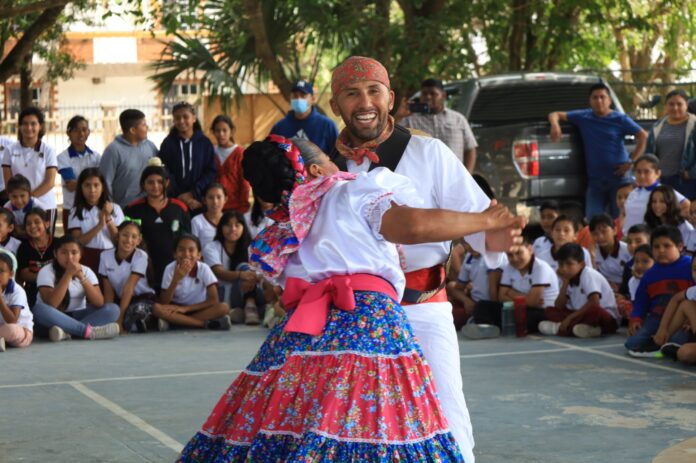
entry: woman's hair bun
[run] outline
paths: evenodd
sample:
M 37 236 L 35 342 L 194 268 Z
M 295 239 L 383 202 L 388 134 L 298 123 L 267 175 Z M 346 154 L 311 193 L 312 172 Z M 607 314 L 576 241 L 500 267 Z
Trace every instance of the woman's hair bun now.
M 280 202 L 283 191 L 292 190 L 295 180 L 295 173 L 283 150 L 275 142 L 265 141 L 256 141 L 245 150 L 242 165 L 245 179 L 249 182 L 255 194 L 264 201 L 275 204 Z

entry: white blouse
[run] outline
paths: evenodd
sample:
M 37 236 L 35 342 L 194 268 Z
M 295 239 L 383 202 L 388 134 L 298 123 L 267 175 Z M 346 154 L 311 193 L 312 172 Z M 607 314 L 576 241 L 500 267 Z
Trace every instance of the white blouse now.
M 369 173 L 361 173 L 354 181 L 341 181 L 325 194 L 309 234 L 302 243 L 298 251 L 291 256 L 283 274 L 279 278 L 281 284 L 289 277 L 301 278 L 315 283 L 332 276 L 365 273 L 382 277 L 393 285 L 400 300 L 403 295 L 405 280 L 396 245 L 384 240 L 380 233 L 382 216 L 394 203 L 402 205 L 419 206 L 420 200 L 409 178 L 395 174 L 384 168 L 378 168 Z

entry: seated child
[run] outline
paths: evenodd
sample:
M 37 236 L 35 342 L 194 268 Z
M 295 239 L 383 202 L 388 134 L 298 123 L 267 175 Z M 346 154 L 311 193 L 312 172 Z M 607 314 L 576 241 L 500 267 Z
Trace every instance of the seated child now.
M 27 236 L 24 229 L 24 220 L 26 213 L 35 208 L 40 208 L 46 211 L 46 204 L 39 198 L 31 197 L 31 185 L 28 179 L 20 174 L 16 174 L 7 181 L 7 192 L 10 200 L 3 207 L 11 211 L 15 219 L 14 235 L 20 238 L 24 238 Z
M 652 253 L 650 246 L 646 244 L 640 246 L 635 250 L 634 255 L 632 269 L 632 275 L 627 284 L 631 302 L 635 300 L 636 292 L 642 278 L 646 271 L 650 269 L 654 264 Z
M 71 235 L 66 235 L 56 240 L 53 262 L 40 270 L 37 277 L 39 296 L 32 310 L 36 320 L 37 329 L 47 333 L 51 341 L 58 342 L 75 337 L 92 340 L 113 338 L 119 335 L 118 317 L 120 308 L 112 303 L 105 303 L 96 274 L 88 267 L 80 264 L 81 248 L 79 241 Z
M 14 215 L 8 210 L 4 208 L 0 208 L 0 248 L 5 249 L 16 255 L 18 249 L 21 243 L 21 241 L 12 236 L 15 226 L 15 222 Z
M 542 252 L 552 247 L 553 243 L 551 236 L 552 227 L 553 223 L 560 214 L 560 209 L 558 205 L 555 201 L 548 201 L 540 205 L 540 225 L 544 233 L 544 235 L 536 239 L 533 244 L 533 251 L 535 255 L 539 255 Z
M 694 229 L 691 224 L 682 217 L 674 190 L 672 187 L 665 185 L 659 185 L 650 194 L 646 213 L 644 217 L 644 223 L 653 230 L 660 225 L 671 225 L 677 227 L 680 231 L 685 242 Z
M 20 244 L 17 252 L 18 270 L 16 279 L 25 289 L 30 307 L 35 303 L 38 291 L 36 282 L 39 271 L 45 266 L 50 265 L 54 257 L 53 239 L 49 232 L 50 226 L 50 219 L 48 214 L 40 208 L 34 208 L 25 214 L 24 225 L 28 238 Z
M 14 347 L 26 347 L 30 345 L 33 339 L 33 316 L 28 303 L 24 289 L 13 280 L 14 273 L 16 266 L 11 256 L 4 250 L 0 255 L 0 288 L 2 292 L 0 296 L 0 352 L 4 352 L 7 345 Z
M 559 263 L 558 274 L 563 281 L 563 285 L 553 307 L 546 308 L 545 315 L 546 321 L 540 322 L 538 328 L 541 333 L 546 335 L 575 336 L 581 338 L 597 337 L 603 334 L 614 334 L 617 330 L 619 317 L 613 291 L 605 277 L 597 271 L 585 265 L 583 249 L 580 245 L 571 243 L 563 246 L 558 252 L 558 259 Z
M 623 229 L 623 225 L 625 221 L 626 215 L 625 208 L 625 204 L 626 200 L 635 187 L 633 183 L 627 183 L 619 187 L 616 193 L 616 203 L 619 210 L 619 215 L 615 220 L 614 218 L 614 223 L 618 239 L 623 240 L 624 236 Z
M 691 270 L 691 257 L 681 255 L 683 244 L 681 233 L 675 226 L 663 225 L 656 228 L 651 235 L 651 244 L 653 256 L 655 262 L 654 266 L 645 272 L 636 291 L 628 332 L 629 337 L 625 343 L 626 348 L 631 356 L 642 357 L 655 355 L 659 348 L 652 338 L 659 328 L 662 316 L 671 298 L 677 293 L 693 285 Z
M 158 331 L 168 331 L 170 323 L 182 326 L 223 330 L 229 330 L 231 326 L 228 304 L 219 302 L 217 286 L 218 280 L 208 265 L 200 261 L 201 255 L 200 243 L 196 236 L 186 233 L 178 235 L 175 241 L 175 260 L 165 267 L 162 283 L 162 291 L 160 295 L 159 302 L 154 305 L 153 313 L 158 319 Z
M 643 223 L 645 214 L 648 208 L 648 201 L 651 193 L 660 183 L 661 171 L 659 167 L 660 162 L 658 158 L 651 154 L 643 154 L 634 161 L 633 173 L 636 180 L 636 187 L 628 196 L 624 205 L 625 211 L 625 218 L 622 231 L 625 235 L 630 227 L 637 224 Z M 678 192 L 675 192 L 681 213 L 684 217 L 688 216 L 690 208 L 690 201 Z
M 191 219 L 191 233 L 201 241 L 201 245 L 203 249 L 214 240 L 220 219 L 223 215 L 223 209 L 227 199 L 227 194 L 223 186 L 216 182 L 212 182 L 206 189 L 204 195 L 205 211 L 195 216 Z
M 646 245 L 649 247 L 650 239 L 650 229 L 644 224 L 633 225 L 628 231 L 628 234 L 626 238 L 627 250 L 632 257 L 639 246 Z M 629 292 L 628 283 L 633 275 L 633 258 L 624 265 L 621 287 L 619 289 L 619 293 L 624 297 L 629 297 Z M 632 296 L 629 300 L 633 300 Z
M 553 222 L 551 235 L 553 242 L 553 246 L 535 257 L 549 264 L 554 272 L 558 269 L 558 263 L 556 259 L 556 254 L 563 245 L 569 243 L 575 243 L 577 238 L 578 224 L 571 218 L 562 214 Z M 583 247 L 583 252 L 585 256 L 585 264 L 590 267 L 593 267 L 592 262 L 592 258 L 588 250 Z
M 527 312 L 528 331 L 533 332 L 537 330 L 539 321 L 543 320 L 544 308 L 553 306 L 559 292 L 558 283 L 558 277 L 549 264 L 534 256 L 531 245 L 524 234 L 524 242 L 516 252 L 507 253 L 508 263 L 503 269 L 498 296 L 499 302 L 513 301 L 514 297 L 521 296 L 525 297 Z
M 147 331 L 146 321 L 151 313 L 156 298 L 154 290 L 150 286 L 147 279 L 148 271 L 148 254 L 138 247 L 142 241 L 142 234 L 139 225 L 133 221 L 126 220 L 119 225 L 116 247 L 105 251 L 101 253 L 98 272 L 102 282 L 106 302 L 118 303 L 120 308 L 119 323 L 121 332 Z
M 626 243 L 619 241 L 615 227 L 614 221 L 606 214 L 601 214 L 592 218 L 589 225 L 592 236 L 596 244 L 595 253 L 594 252 L 596 268 L 608 281 L 615 293 L 621 284 L 623 275 L 624 267 L 631 258 Z

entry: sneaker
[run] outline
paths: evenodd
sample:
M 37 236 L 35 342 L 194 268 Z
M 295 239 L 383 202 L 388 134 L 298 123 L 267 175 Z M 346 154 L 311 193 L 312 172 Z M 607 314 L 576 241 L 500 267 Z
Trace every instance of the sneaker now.
M 168 331 L 170 328 L 170 326 L 168 322 L 167 321 L 160 318 L 159 320 L 158 318 L 157 325 L 158 331 L 161 332 Z
M 6 343 L 4 338 L 2 337 L 0 337 L 0 352 L 5 352 L 6 350 Z
M 601 327 L 584 324 L 576 324 L 572 329 L 573 335 L 579 338 L 592 338 L 601 336 Z
M 118 336 L 120 332 L 120 328 L 118 323 L 109 323 L 104 325 L 98 326 L 92 326 L 89 335 L 89 340 L 106 339 L 111 339 Z
M 462 329 L 462 333 L 467 339 L 476 340 L 494 338 L 500 336 L 500 329 L 497 325 L 468 323 L 464 325 Z
M 209 320 L 205 322 L 205 328 L 212 330 L 229 330 L 232 324 L 229 315 L 224 316 L 213 320 Z
M 262 323 L 264 327 L 268 328 L 272 328 L 273 326 L 271 325 L 275 325 L 274 320 L 275 316 L 275 312 L 274 308 L 272 304 L 267 304 L 265 307 L 263 321 Z
M 246 325 L 259 325 L 261 322 L 258 312 L 258 308 L 255 306 L 247 306 L 244 310 L 244 317 Z
M 68 340 L 72 337 L 68 334 L 58 326 L 54 326 L 49 329 L 49 339 L 53 342 L 60 342 L 64 340 Z
M 640 358 L 662 358 L 663 354 L 660 352 L 660 348 L 651 338 L 648 342 L 639 349 L 633 350 L 629 350 L 628 353 L 630 356 Z
M 678 361 L 677 353 L 681 346 L 679 343 L 668 342 L 663 345 L 660 349 L 660 351 L 664 357 L 669 358 L 675 361 Z
M 538 324 L 538 329 L 541 334 L 552 336 L 553 335 L 557 335 L 561 324 L 560 322 L 543 321 Z
M 233 324 L 240 324 L 244 323 L 245 318 L 245 314 L 244 309 L 237 307 L 233 308 L 231 308 L 229 314 L 230 319 Z

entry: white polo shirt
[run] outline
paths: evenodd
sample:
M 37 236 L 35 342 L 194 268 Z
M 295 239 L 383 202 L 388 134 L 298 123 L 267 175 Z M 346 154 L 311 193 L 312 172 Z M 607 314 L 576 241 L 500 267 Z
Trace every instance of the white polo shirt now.
M 694 229 L 690 222 L 689 222 L 685 220 L 677 227 L 679 229 L 682 235 L 682 238 L 685 244 L 687 241 L 687 239 L 691 239 L 690 235 L 694 230 Z
M 647 210 L 648 202 L 651 193 L 660 183 L 658 182 L 650 187 L 638 187 L 630 192 L 624 204 L 625 216 L 624 224 L 622 230 L 624 236 L 628 236 L 628 230 L 631 226 L 645 222 L 644 217 Z M 681 203 L 685 198 L 682 194 L 675 190 L 674 190 L 677 201 Z
M 540 253 L 535 255 L 538 259 L 542 260 L 551 266 L 551 267 L 555 274 L 557 270 L 559 265 L 556 259 L 553 251 L 553 247 L 549 247 L 548 249 Z M 592 258 L 589 252 L 586 248 L 582 247 L 584 258 L 584 262 L 586 266 L 592 268 Z
M 554 270 L 545 262 L 533 256 L 530 265 L 529 272 L 523 274 L 517 269 L 508 263 L 504 266 L 500 284 L 501 287 L 510 287 L 516 291 L 524 294 L 528 294 L 532 287 L 536 287 L 540 286 L 544 287 L 543 293 L 544 307 L 553 307 L 559 293 L 558 278 Z
M 548 236 L 544 235 L 536 239 L 533 244 L 533 254 L 537 255 L 543 252 L 545 252 L 553 246 L 553 242 Z
M 172 298 L 172 303 L 180 305 L 192 305 L 201 303 L 207 301 L 207 289 L 212 285 L 217 285 L 218 281 L 211 269 L 206 263 L 201 262 L 197 262 L 196 266 L 189 275 L 185 276 L 178 284 Z M 173 275 L 176 267 L 176 261 L 172 261 L 164 270 L 162 281 L 162 289 L 168 289 L 173 279 Z
M 81 282 L 76 278 L 72 278 L 69 284 L 68 290 L 70 297 L 69 305 L 65 311 L 70 312 L 81 310 L 87 308 L 87 302 L 85 292 Z M 47 264 L 38 272 L 36 284 L 38 288 L 45 287 L 54 288 L 56 283 L 55 273 L 52 264 Z M 82 265 L 82 270 L 89 283 L 95 286 L 98 286 L 98 280 L 94 272 L 88 267 Z M 37 299 L 43 302 L 39 291 Z
M 83 209 L 82 214 L 83 217 L 81 221 L 76 215 L 76 210 L 74 206 L 71 210 L 68 221 L 68 231 L 78 229 L 84 234 L 88 232 L 98 224 L 101 211 L 97 206 Z M 115 247 L 107 225 L 105 224 L 100 232 L 95 235 L 85 246 L 94 249 L 110 249 Z M 113 209 L 112 216 L 113 222 L 117 227 L 124 221 L 124 215 L 119 205 L 112 202 Z
M 4 153 L 12 144 L 16 142 L 16 140 L 5 136 L 0 136 L 0 161 L 4 159 Z M 0 191 L 6 190 L 5 189 L 4 175 L 0 175 Z
M 471 282 L 472 286 L 471 296 L 474 301 L 487 300 L 491 300 L 489 281 L 488 277 L 491 272 L 502 271 L 502 267 L 495 269 L 489 269 L 486 265 L 485 260 L 480 256 L 476 257 L 469 253 L 467 253 L 464 258 L 458 278 L 459 282 L 465 284 Z
M 623 280 L 623 273 L 625 264 L 631 260 L 631 256 L 625 243 L 616 239 L 612 253 L 605 255 L 600 249 L 599 245 L 595 245 L 595 261 L 597 270 L 610 282 L 620 285 Z
M 30 197 L 29 201 L 25 207 L 21 209 L 15 208 L 9 200 L 4 205 L 4 207 L 9 210 L 13 213 L 15 219 L 15 223 L 23 226 L 24 222 L 24 218 L 29 211 L 34 208 L 40 208 L 45 211 L 52 208 L 40 198 Z
M 17 252 L 18 249 L 21 243 L 21 241 L 14 237 L 10 236 L 8 236 L 8 238 L 5 243 L 0 243 L 0 248 L 6 249 L 7 250 L 11 252 L 16 256 Z
M 25 291 L 22 287 L 13 280 L 10 281 L 2 296 L 7 306 L 12 309 L 20 308 L 19 317 L 16 324 L 29 330 L 29 331 L 33 331 L 33 314 L 30 310 Z M 0 313 L 0 325 L 5 324 L 6 322 Z
M 696 302 L 696 285 L 688 288 L 685 293 L 685 296 L 687 300 Z
M 631 277 L 628 282 L 629 293 L 631 302 L 632 301 L 634 301 L 636 296 L 636 292 L 640 283 L 641 279 L 634 276 L 631 276 Z
M 3 150 L 3 154 L 2 166 L 10 168 L 12 175 L 21 174 L 29 180 L 32 190 L 36 189 L 44 180 L 48 168 L 58 168 L 56 151 L 49 145 L 41 140 L 38 151 L 32 147 L 26 148 L 18 141 L 13 144 L 7 150 Z M 57 209 L 57 203 L 54 190 L 50 189 L 47 193 L 39 197 L 48 209 Z
M 585 266 L 578 277 L 568 285 L 566 294 L 567 298 L 566 308 L 573 311 L 581 309 L 588 302 L 588 298 L 594 294 L 599 294 L 600 298 L 600 306 L 617 320 L 620 318 L 616 307 L 617 305 L 614 293 L 606 278 L 598 271 Z
M 191 231 L 193 235 L 199 238 L 201 244 L 201 248 L 203 249 L 214 240 L 217 230 L 216 225 L 212 224 L 205 216 L 203 213 L 193 217 L 191 220 Z
M 66 186 L 66 181 L 71 180 L 77 180 L 81 172 L 88 168 L 94 167 L 98 168 L 100 163 L 101 155 L 87 147 L 84 153 L 79 153 L 71 146 L 57 156 L 58 172 L 62 178 L 63 206 L 64 210 L 68 210 L 72 208 L 74 204 L 75 193 L 68 190 Z
M 696 230 L 690 230 L 684 237 L 683 233 L 684 247 L 685 251 L 692 254 L 696 253 Z
M 108 280 L 118 297 L 122 297 L 124 287 L 127 281 L 133 273 L 141 277 L 137 282 L 132 296 L 140 296 L 146 294 L 154 294 L 155 292 L 150 286 L 147 280 L 148 256 L 144 250 L 136 248 L 129 258 L 119 262 L 116 257 L 116 247 L 105 251 L 100 254 L 100 260 L 98 272 L 101 277 Z

